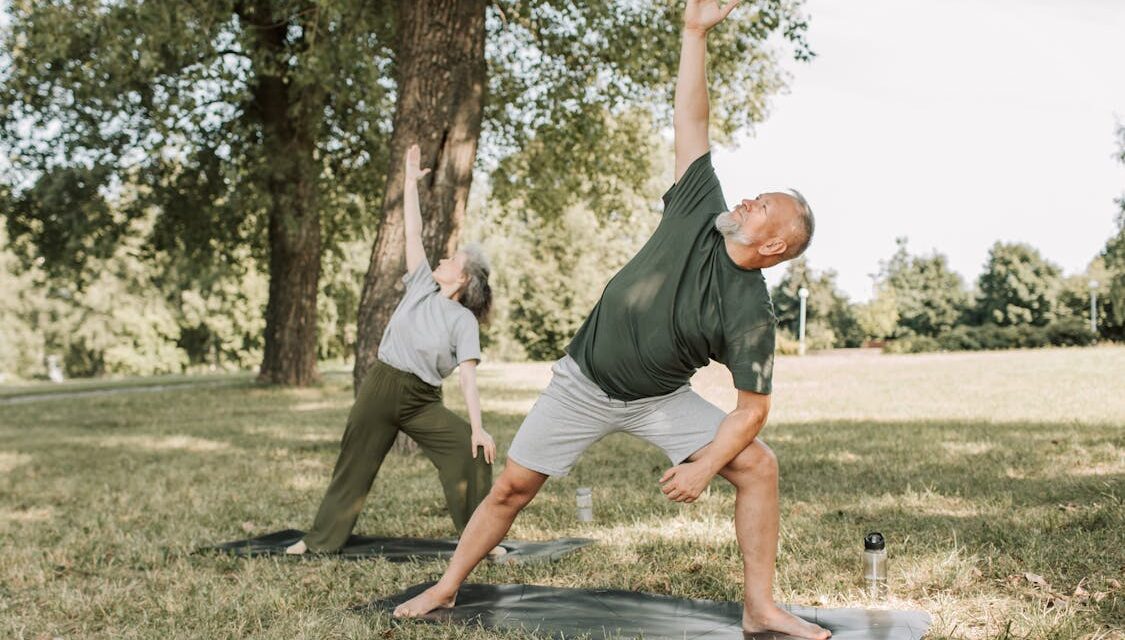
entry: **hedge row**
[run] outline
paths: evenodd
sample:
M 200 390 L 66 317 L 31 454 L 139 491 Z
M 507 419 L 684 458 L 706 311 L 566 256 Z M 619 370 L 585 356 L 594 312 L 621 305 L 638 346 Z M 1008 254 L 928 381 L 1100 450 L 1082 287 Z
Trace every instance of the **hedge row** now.
M 1081 318 L 1072 317 L 1062 319 L 1043 326 L 1022 325 L 1008 326 L 987 325 L 973 326 L 959 326 L 935 338 L 927 336 L 908 336 L 886 343 L 884 351 L 891 353 L 913 353 L 939 351 L 962 351 L 995 350 L 1022 348 L 1037 348 L 1049 346 L 1083 346 L 1095 343 L 1097 336 Z

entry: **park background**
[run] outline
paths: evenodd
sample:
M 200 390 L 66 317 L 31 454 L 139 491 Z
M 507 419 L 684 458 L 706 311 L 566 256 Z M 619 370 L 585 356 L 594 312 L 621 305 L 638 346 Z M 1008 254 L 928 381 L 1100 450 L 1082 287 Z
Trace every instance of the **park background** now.
M 203 3 L 191 8 L 144 2 L 50 4 L 15 2 L 6 6 L 0 208 L 0 375 L 11 381 L 46 376 L 48 356 L 55 356 L 68 377 L 259 369 L 264 380 L 299 385 L 315 380 L 317 361 L 353 361 L 356 379 L 366 370 L 399 292 L 401 152 L 416 140 L 435 171 L 422 193 L 428 251 L 434 259 L 466 240 L 480 240 L 493 256 L 496 312 L 485 333 L 487 358 L 506 361 L 557 358 L 610 276 L 643 242 L 659 218 L 660 195 L 671 182 L 668 116 L 677 49 L 676 4 L 494 3 L 485 14 L 366 3 Z M 1096 36 L 1125 20 L 1119 7 L 1091 1 L 1078 6 L 997 4 L 958 12 L 921 1 L 895 8 L 875 1 L 852 9 L 768 1 L 739 8 L 740 27 L 713 34 L 710 55 L 718 170 L 731 200 L 777 185 L 803 188 L 820 217 L 820 234 L 805 258 L 770 273 L 784 352 L 792 352 L 800 286 L 810 289 L 808 339 L 812 350 L 877 343 L 902 351 L 1081 345 L 1125 338 L 1125 247 L 1120 186 L 1125 180 L 1125 135 L 1114 109 L 1125 108 L 1112 71 L 1123 47 Z M 813 10 L 823 15 L 821 56 L 809 35 Z M 946 47 L 942 36 L 959 28 L 967 42 Z M 1097 296 L 1097 330 L 1090 332 L 1091 295 Z M 1049 34 L 1058 51 L 1039 44 Z
M 308 612 L 348 602 L 326 586 L 341 581 L 373 594 L 387 584 L 410 585 L 408 570 L 302 566 L 303 579 L 324 588 L 283 614 L 273 585 L 207 623 L 193 619 L 209 598 L 192 590 L 179 608 L 152 592 L 177 580 L 236 599 L 227 582 L 288 581 L 284 565 L 192 564 L 187 549 L 243 530 L 300 525 L 326 476 L 352 387 L 371 362 L 401 275 L 401 159 L 416 140 L 434 174 L 421 190 L 427 249 L 433 259 L 468 240 L 481 242 L 493 259 L 494 315 L 485 329 L 484 410 L 504 449 L 545 375 L 611 276 L 646 239 L 660 217 L 660 194 L 671 184 L 670 104 L 678 47 L 678 3 L 254 1 L 11 2 L 3 2 L 0 66 L 0 410 L 5 542 L 45 536 L 6 561 L 10 613 L 22 602 L 54 612 L 39 622 L 18 614 L 9 632 L 146 636 L 145 604 L 166 612 L 165 633 L 226 635 L 317 634 L 342 619 Z M 887 522 L 912 541 L 913 575 L 899 598 L 939 614 L 938 637 L 1111 637 L 1121 625 L 1121 498 L 1125 303 L 1125 130 L 1118 119 L 1120 49 L 1109 36 L 1125 19 L 1115 3 L 859 3 L 852 13 L 824 2 L 748 1 L 710 43 L 716 165 L 729 199 L 774 186 L 798 186 L 809 196 L 822 226 L 808 254 L 768 275 L 780 326 L 778 382 L 782 391 L 771 426 L 788 475 L 782 591 L 802 602 L 854 604 L 846 540 L 822 533 L 826 525 Z M 670 537 L 650 524 L 673 509 L 606 469 L 614 454 L 638 457 L 642 476 L 661 463 L 615 440 L 594 453 L 584 481 L 619 494 L 623 506 L 602 523 L 622 544 L 555 578 L 559 584 L 607 584 L 713 598 L 736 598 L 725 569 L 708 567 L 733 560 L 721 491 L 699 527 L 686 512 Z M 360 522 L 369 530 L 444 534 L 425 461 L 405 456 L 385 480 L 410 488 Z M 672 582 L 594 571 L 667 554 L 677 545 L 712 541 Z M 843 83 L 864 45 L 870 61 L 889 61 L 855 105 L 817 83 L 816 69 Z M 592 533 L 572 523 L 565 482 L 517 534 Z M 997 129 L 1025 103 L 1038 119 L 1025 136 L 957 137 L 976 125 Z M 911 95 L 909 77 L 959 101 L 916 112 L 890 98 Z M 1005 183 L 1005 165 L 1038 154 L 1053 180 L 1032 172 Z M 808 289 L 807 358 L 796 359 L 801 287 Z M 955 83 L 978 62 L 995 93 Z M 153 394 L 65 396 L 78 390 L 155 388 Z M 813 479 L 827 470 L 847 479 L 835 497 Z M 726 403 L 721 372 L 699 382 Z M 170 522 L 190 520 L 166 558 Z M 48 385 L 51 360 L 75 382 Z M 115 609 L 110 603 L 140 589 L 141 601 Z M 893 175 L 894 166 L 918 167 L 912 182 Z M 905 355 L 904 353 L 1015 350 L 1007 353 Z M 1046 110 L 1072 97 L 1087 109 Z M 800 171 L 827 163 L 831 180 Z M 117 519 L 75 509 L 91 502 Z M 852 509 L 809 506 L 851 500 Z M 1024 192 L 1044 191 L 1041 209 Z

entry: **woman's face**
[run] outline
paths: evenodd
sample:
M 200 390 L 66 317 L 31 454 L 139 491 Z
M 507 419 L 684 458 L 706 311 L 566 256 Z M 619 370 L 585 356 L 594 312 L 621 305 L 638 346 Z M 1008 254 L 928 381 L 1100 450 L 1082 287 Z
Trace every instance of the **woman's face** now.
M 468 279 L 465 273 L 466 255 L 462 252 L 457 252 L 452 256 L 441 259 L 436 267 L 433 271 L 433 277 L 440 285 L 445 286 L 449 285 L 459 287 L 465 283 Z

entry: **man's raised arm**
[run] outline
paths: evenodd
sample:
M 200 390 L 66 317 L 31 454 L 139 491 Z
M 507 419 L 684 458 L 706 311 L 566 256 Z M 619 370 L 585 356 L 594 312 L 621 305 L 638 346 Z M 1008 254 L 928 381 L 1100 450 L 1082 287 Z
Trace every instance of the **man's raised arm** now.
M 681 54 L 674 101 L 675 159 L 675 181 L 678 182 L 692 162 L 707 152 L 709 148 L 709 105 L 706 76 L 706 39 L 708 31 L 728 16 L 740 0 L 729 0 L 725 6 L 720 6 L 718 0 L 688 0 L 684 13 L 681 43 Z

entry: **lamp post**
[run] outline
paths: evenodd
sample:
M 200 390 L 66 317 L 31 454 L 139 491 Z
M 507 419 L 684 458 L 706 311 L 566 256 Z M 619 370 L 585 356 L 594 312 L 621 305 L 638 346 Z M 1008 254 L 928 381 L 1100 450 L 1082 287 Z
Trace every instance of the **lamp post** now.
M 798 292 L 800 300 L 799 335 L 799 355 L 805 355 L 806 349 L 806 343 L 805 339 L 807 298 L 808 298 L 809 292 L 807 288 L 802 286 Z
M 1091 280 L 1089 283 L 1090 295 L 1090 328 L 1092 333 L 1097 334 L 1097 317 L 1096 313 L 1097 297 L 1097 288 L 1100 284 L 1095 280 Z

